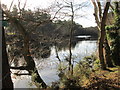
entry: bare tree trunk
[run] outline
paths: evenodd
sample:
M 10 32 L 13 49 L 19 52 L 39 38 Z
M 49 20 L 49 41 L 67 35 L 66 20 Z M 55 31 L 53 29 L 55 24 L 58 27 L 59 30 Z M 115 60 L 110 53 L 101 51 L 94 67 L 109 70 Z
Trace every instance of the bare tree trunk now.
M 69 70 L 71 75 L 73 75 L 73 71 L 72 58 L 72 53 L 71 49 L 72 45 L 72 40 L 73 30 L 73 26 L 74 20 L 73 22 L 74 16 L 74 14 L 73 5 L 71 1 L 71 8 L 72 12 L 71 19 L 71 25 L 70 32 L 69 45 L 69 55 L 70 53 L 69 58 Z
M 6 50 L 6 45 L 5 38 L 4 27 L 2 27 L 2 89 L 8 89 L 13 90 L 13 83 L 11 77 L 10 69 L 8 61 L 8 58 Z

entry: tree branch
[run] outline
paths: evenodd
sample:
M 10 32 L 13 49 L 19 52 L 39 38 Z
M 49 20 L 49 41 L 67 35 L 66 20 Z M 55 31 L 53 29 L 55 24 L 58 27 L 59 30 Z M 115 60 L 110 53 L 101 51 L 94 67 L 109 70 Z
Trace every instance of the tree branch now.
M 102 17 L 101 13 L 102 15 L 102 13 L 100 0 L 97 1 L 99 13 L 99 19 L 101 22 Z
M 13 4 L 14 0 L 12 0 L 11 4 L 9 8 L 9 12 L 10 11 Z
M 98 15 L 98 7 L 95 1 L 96 0 L 91 0 L 91 1 L 94 6 L 94 14 L 96 22 L 98 26 L 99 29 L 101 25 L 100 24 L 100 23 Z
M 14 69 L 25 70 L 29 70 L 27 66 L 21 66 L 19 67 L 10 67 L 10 69 Z
M 25 75 L 32 75 L 29 73 L 23 73 L 17 74 L 19 73 L 12 73 L 18 76 Z
M 111 0 L 110 1 L 110 2 L 107 2 L 103 13 L 102 22 L 104 21 L 105 22 L 101 24 L 105 25 L 107 19 L 106 19 L 108 11 L 110 5 Z
M 111 9 L 114 11 L 114 7 L 110 4 Z
M 23 8 L 24 9 L 26 5 L 27 1 L 28 0 L 25 0 L 25 2 Z

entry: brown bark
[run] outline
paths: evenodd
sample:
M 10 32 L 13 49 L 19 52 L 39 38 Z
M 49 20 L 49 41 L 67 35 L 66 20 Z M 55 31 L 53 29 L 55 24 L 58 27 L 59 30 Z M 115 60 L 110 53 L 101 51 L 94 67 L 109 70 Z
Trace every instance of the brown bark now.
M 110 5 L 111 0 L 108 2 L 107 1 L 104 9 L 103 16 L 101 10 L 101 5 L 99 0 L 98 1 L 96 0 L 91 0 L 94 6 L 94 10 L 95 14 L 94 12 L 95 19 L 99 29 L 100 29 L 100 33 L 99 44 L 99 48 L 98 46 L 99 50 L 98 48 L 99 52 L 99 58 L 101 66 L 102 67 L 100 68 L 105 70 L 106 69 L 106 65 L 104 59 L 103 46 L 106 33 L 105 30 L 105 25 L 107 17 L 108 10 Z
M 105 30 L 105 25 L 107 17 L 108 10 L 110 5 L 110 2 L 106 2 L 106 5 L 104 10 L 102 19 L 101 24 L 100 30 L 101 30 L 100 34 L 99 43 L 99 57 L 101 65 L 101 69 L 105 70 L 106 69 L 106 65 L 104 60 L 103 47 L 104 42 L 106 33 Z
M 5 38 L 4 27 L 2 27 L 2 89 L 9 89 L 13 90 L 13 83 L 11 77 L 10 69 L 8 61 L 8 58 L 6 50 L 6 45 Z

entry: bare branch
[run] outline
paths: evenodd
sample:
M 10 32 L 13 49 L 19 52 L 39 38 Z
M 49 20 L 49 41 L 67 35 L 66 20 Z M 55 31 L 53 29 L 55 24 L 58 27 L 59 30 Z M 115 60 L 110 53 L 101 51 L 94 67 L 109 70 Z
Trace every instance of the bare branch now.
M 114 7 L 110 4 L 111 9 L 114 11 Z
M 24 9 L 26 5 L 27 1 L 28 0 L 25 0 L 25 2 L 23 8 Z
M 20 6 L 20 1 L 18 0 L 18 5 L 19 11 L 21 11 Z
M 107 18 L 106 20 L 107 14 L 109 12 L 107 12 L 109 8 L 110 4 L 110 2 L 107 2 L 104 9 L 102 20 L 102 23 L 104 20 L 104 23 L 101 24 L 105 25 Z M 110 1 L 111 1 L 112 0 L 110 0 Z
M 25 75 L 32 75 L 29 73 L 19 73 L 21 74 L 17 73 L 12 73 L 18 76 Z
M 24 70 L 28 70 L 28 67 L 26 66 L 22 66 L 18 67 L 10 67 L 10 69 L 15 69 Z
M 71 5 L 71 2 L 67 2 L 64 0 L 63 1 L 63 2 L 69 5 Z
M 56 18 L 56 16 L 62 8 L 64 8 L 64 6 L 62 7 L 60 7 L 56 13 L 54 15 L 52 19 L 52 20 Z
M 98 13 L 98 7 L 95 1 L 96 0 L 91 0 L 91 1 L 94 6 L 94 14 L 96 22 L 98 26 L 99 29 L 101 25 L 99 20 Z
M 102 13 L 100 0 L 98 0 L 97 3 L 98 4 L 99 16 L 100 22 L 102 18 L 101 13 L 102 15 Z
M 11 4 L 9 8 L 9 12 L 10 11 L 13 4 L 14 0 L 12 0 Z

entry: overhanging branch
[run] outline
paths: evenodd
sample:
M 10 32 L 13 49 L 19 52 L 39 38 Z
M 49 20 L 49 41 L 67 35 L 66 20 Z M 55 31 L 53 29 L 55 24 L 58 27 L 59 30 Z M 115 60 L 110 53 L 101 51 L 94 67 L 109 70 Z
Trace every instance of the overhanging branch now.
M 14 69 L 23 70 L 29 70 L 27 66 L 21 66 L 19 67 L 10 67 L 10 69 Z
M 19 73 L 21 74 L 17 73 L 12 73 L 18 76 L 25 75 L 32 75 L 29 73 Z
M 91 1 L 94 6 L 94 12 L 95 20 L 98 26 L 99 29 L 101 25 L 100 22 L 98 15 L 98 7 L 95 1 L 96 0 L 91 0 Z

